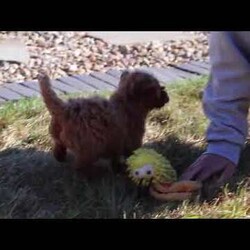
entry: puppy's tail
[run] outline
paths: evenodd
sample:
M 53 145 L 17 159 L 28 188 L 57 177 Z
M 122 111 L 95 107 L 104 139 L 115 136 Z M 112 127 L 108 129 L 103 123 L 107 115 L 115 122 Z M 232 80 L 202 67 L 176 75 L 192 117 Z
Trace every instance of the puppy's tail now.
M 56 115 L 61 115 L 64 111 L 65 107 L 65 103 L 60 99 L 52 89 L 51 86 L 51 82 L 49 77 L 46 73 L 42 72 L 38 75 L 38 80 L 40 87 L 42 96 L 46 106 L 51 114 Z

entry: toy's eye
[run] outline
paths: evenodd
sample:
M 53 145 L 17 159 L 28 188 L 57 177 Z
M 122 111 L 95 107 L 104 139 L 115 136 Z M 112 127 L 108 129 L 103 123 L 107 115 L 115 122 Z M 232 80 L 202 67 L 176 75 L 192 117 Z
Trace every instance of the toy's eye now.
M 145 173 L 147 173 L 147 175 L 151 175 L 152 174 L 151 170 L 149 170 Z
M 137 171 L 135 171 L 135 175 L 137 175 L 138 177 L 139 173 L 138 171 Z

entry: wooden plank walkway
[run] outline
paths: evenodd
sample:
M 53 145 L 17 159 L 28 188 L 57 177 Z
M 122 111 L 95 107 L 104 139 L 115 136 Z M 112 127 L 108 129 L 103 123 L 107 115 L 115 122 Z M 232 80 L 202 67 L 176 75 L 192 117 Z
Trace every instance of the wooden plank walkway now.
M 106 90 L 111 91 L 115 90 L 118 86 L 119 80 L 122 70 L 111 69 L 104 73 L 100 72 L 93 72 L 89 74 L 67 76 L 52 80 L 52 87 L 56 92 L 58 94 L 63 94 L 85 92 L 96 92 Z M 196 76 L 204 75 L 208 75 L 210 70 L 210 64 L 207 62 L 202 62 L 192 61 L 179 65 L 171 65 L 165 68 L 149 67 L 142 67 L 137 69 L 139 69 L 152 74 L 163 84 L 167 84 L 179 80 L 184 79 L 188 79 L 192 78 Z M 13 83 L 7 83 L 0 86 L 0 105 L 8 101 L 14 101 L 18 100 L 22 98 L 39 97 L 40 95 L 40 91 L 39 86 L 37 81 L 25 81 L 27 82 Z

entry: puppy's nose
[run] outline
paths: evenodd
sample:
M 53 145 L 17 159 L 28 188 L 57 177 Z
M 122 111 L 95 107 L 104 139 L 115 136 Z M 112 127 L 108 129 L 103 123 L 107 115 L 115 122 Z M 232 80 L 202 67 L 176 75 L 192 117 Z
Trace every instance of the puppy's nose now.
M 170 100 L 168 94 L 166 97 L 166 102 L 170 102 L 168 101 Z
M 168 92 L 163 91 L 162 94 L 162 99 L 163 99 L 165 103 L 169 102 L 169 97 L 167 93 Z

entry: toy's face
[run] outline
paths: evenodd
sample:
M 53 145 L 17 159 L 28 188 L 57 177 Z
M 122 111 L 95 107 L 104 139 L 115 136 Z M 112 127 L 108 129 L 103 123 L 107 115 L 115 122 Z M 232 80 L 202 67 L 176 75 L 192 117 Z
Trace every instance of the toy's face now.
M 133 173 L 132 172 L 134 178 L 141 179 L 151 179 L 153 177 L 154 173 L 153 166 L 148 164 L 149 165 L 145 165 L 142 167 L 134 170 Z
M 152 183 L 158 183 L 162 182 L 175 180 L 175 172 L 172 168 L 170 164 L 164 157 L 153 150 L 149 149 L 140 148 L 135 151 L 132 156 L 129 157 L 126 161 L 128 174 L 132 181 L 138 185 L 143 186 L 148 186 Z

